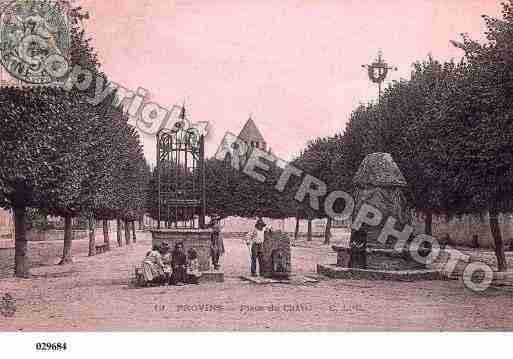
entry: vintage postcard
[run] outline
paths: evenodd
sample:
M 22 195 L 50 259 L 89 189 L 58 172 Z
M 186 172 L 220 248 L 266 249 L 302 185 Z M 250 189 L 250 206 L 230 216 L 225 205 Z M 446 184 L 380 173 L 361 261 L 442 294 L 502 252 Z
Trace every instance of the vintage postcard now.
M 1 0 L 0 9 L 0 333 L 19 332 L 409 332 L 512 331 L 513 322 L 513 3 L 509 1 L 345 0 L 220 1 L 192 0 Z M 67 352 L 70 342 L 50 339 L 31 343 L 35 352 Z

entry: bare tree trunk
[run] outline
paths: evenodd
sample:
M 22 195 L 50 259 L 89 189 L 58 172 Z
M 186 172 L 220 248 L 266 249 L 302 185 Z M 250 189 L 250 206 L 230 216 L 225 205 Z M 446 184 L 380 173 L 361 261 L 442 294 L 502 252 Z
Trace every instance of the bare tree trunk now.
M 332 234 L 331 233 L 332 223 L 332 219 L 333 218 L 329 217 L 327 219 L 325 231 L 324 236 L 324 244 L 329 246 L 331 238 Z
M 15 238 L 15 226 L 14 211 L 13 210 L 9 211 L 10 214 L 9 219 L 9 223 L 11 238 L 11 240 L 14 240 Z
M 296 222 L 294 236 L 294 241 L 297 241 L 299 233 L 300 219 L 299 217 L 296 217 Z
M 128 220 L 126 220 L 124 221 L 125 235 L 125 241 L 127 246 L 130 245 L 130 224 Z
M 118 217 L 116 222 L 117 224 L 117 237 L 118 247 L 122 247 L 123 246 L 122 229 L 122 222 Z
M 104 242 L 106 244 L 107 248 L 107 250 L 110 250 L 110 246 L 109 227 L 109 221 L 105 219 L 102 222 L 103 226 L 103 230 Z
M 432 223 L 433 215 L 432 211 L 428 210 L 425 213 L 425 234 L 432 236 Z
M 72 262 L 72 251 L 71 253 L 73 236 L 72 225 L 72 217 L 68 215 L 64 217 L 64 239 L 63 254 L 61 260 L 58 265 L 61 265 L 68 264 Z
M 307 241 L 312 241 L 312 220 L 310 217 L 308 220 Z
M 132 221 L 132 233 L 133 243 L 135 244 L 137 242 L 136 233 L 136 228 L 135 221 Z
M 88 218 L 88 222 L 89 242 L 89 249 L 88 256 L 93 256 L 96 254 L 95 247 L 96 222 L 93 216 L 92 215 Z
M 139 230 L 143 230 L 143 225 L 144 227 L 143 220 L 144 219 L 139 219 L 138 222 L 138 228 Z
M 489 211 L 490 227 L 492 235 L 494 239 L 495 247 L 495 251 L 497 259 L 498 267 L 499 272 L 503 272 L 507 270 L 507 263 L 505 257 L 504 245 L 500 228 L 498 217 L 498 212 L 494 205 L 492 206 Z
M 30 274 L 29 265 L 27 255 L 27 250 L 26 225 L 25 221 L 26 219 L 26 207 L 19 207 L 14 209 L 15 223 L 15 277 L 22 278 L 29 278 Z

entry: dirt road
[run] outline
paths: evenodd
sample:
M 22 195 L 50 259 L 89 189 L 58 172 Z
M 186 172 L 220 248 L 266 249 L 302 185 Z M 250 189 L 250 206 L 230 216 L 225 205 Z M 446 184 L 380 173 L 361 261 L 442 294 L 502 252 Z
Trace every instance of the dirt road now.
M 224 260 L 225 282 L 179 287 L 132 288 L 127 285 L 133 266 L 141 261 L 150 244 L 149 234 L 139 234 L 140 241 L 131 247 L 117 248 L 108 253 L 89 258 L 82 254 L 77 255 L 73 264 L 64 266 L 46 266 L 33 269 L 34 278 L 29 280 L 11 279 L 0 280 L 0 294 L 9 293 L 17 300 L 17 311 L 13 318 L 0 317 L 0 331 L 161 331 L 282 330 L 305 331 L 336 330 L 513 330 L 513 293 L 494 291 L 484 294 L 477 294 L 467 291 L 459 281 L 396 282 L 372 281 L 323 280 L 313 285 L 285 284 L 259 285 L 239 280 L 240 274 L 248 272 L 248 252 L 239 239 L 224 239 L 227 252 Z M 293 251 L 293 272 L 304 275 L 315 275 L 316 263 L 335 262 L 335 255 L 329 247 L 316 243 L 305 246 L 300 243 Z

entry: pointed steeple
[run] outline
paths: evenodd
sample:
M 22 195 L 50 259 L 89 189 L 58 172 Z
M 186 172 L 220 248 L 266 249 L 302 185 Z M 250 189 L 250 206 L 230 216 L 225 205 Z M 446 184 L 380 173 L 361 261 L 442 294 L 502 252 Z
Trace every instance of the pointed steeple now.
M 240 139 L 244 141 L 249 144 L 253 142 L 259 143 L 264 146 L 266 142 L 260 131 L 257 127 L 252 118 L 252 114 L 250 116 L 240 133 L 238 137 Z

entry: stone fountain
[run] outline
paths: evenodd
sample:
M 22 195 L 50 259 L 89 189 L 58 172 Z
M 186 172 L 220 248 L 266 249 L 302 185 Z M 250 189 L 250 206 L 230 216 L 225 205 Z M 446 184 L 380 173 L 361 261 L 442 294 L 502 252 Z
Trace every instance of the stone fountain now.
M 358 230 L 352 229 L 349 244 L 331 246 L 337 254 L 337 264 L 318 264 L 317 272 L 332 278 L 406 280 L 437 279 L 441 276 L 438 271 L 427 268 L 425 264 L 415 261 L 408 250 L 395 250 L 391 241 L 381 242 L 377 240 L 389 216 L 396 219 L 395 227 L 399 229 L 412 223 L 412 217 L 403 191 L 407 183 L 402 173 L 390 154 L 386 153 L 374 153 L 366 156 L 353 178 L 355 207 L 353 219 L 364 204 L 370 205 L 381 212 L 383 219 L 379 225 L 375 226 L 362 225 Z M 429 249 L 421 249 L 421 255 L 429 255 Z

